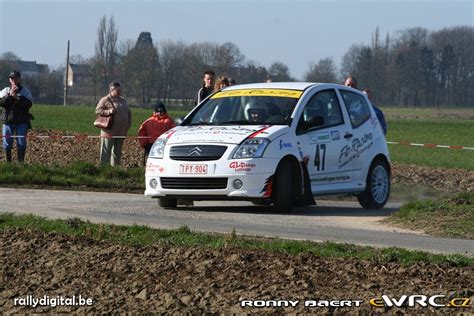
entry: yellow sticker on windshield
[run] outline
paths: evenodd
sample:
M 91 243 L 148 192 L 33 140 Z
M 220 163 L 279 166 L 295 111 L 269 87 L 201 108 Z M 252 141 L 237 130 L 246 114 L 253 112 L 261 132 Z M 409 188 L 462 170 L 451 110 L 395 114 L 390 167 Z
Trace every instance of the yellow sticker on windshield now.
M 242 96 L 268 96 L 279 97 L 298 98 L 302 95 L 303 91 L 297 90 L 275 89 L 241 89 L 243 90 L 238 90 L 222 91 L 215 94 L 210 98 L 212 99 Z

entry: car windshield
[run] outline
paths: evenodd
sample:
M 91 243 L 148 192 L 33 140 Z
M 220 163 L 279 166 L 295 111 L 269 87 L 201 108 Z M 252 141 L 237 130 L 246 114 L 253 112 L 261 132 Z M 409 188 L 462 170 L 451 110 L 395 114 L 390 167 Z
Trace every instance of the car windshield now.
M 222 91 L 218 92 L 201 105 L 183 123 L 183 125 L 253 125 L 258 124 L 281 125 L 288 125 L 291 121 L 291 115 L 302 92 L 298 90 L 268 89 L 243 89 L 239 90 Z

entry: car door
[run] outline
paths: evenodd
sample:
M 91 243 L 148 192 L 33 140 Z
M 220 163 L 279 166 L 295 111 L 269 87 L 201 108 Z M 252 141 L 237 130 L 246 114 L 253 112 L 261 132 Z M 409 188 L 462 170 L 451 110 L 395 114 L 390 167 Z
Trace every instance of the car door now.
M 339 89 L 344 107 L 348 117 L 352 137 L 348 138 L 350 142 L 341 150 L 340 157 L 340 165 L 347 164 L 351 164 L 354 171 L 354 179 L 359 187 L 365 187 L 365 178 L 366 172 L 370 166 L 375 134 L 373 133 L 375 120 L 371 118 L 371 114 L 370 107 L 365 97 L 360 92 L 349 89 Z
M 351 140 L 346 137 L 351 134 L 351 129 L 350 122 L 344 118 L 340 100 L 335 89 L 326 89 L 316 93 L 311 96 L 301 112 L 296 130 L 298 148 L 303 155 L 308 171 L 311 183 L 313 193 L 318 194 L 344 192 L 349 191 L 355 187 L 353 182 L 354 176 L 354 163 L 350 161 L 341 162 L 341 154 L 346 146 L 351 145 Z

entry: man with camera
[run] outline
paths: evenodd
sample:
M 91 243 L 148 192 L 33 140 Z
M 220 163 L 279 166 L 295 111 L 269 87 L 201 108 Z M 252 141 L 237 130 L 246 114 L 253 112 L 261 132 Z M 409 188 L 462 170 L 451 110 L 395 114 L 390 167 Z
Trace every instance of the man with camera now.
M 17 70 L 10 73 L 9 78 L 10 86 L 3 89 L 0 93 L 0 107 L 3 107 L 1 117 L 3 125 L 2 128 L 2 134 L 3 148 L 8 162 L 12 162 L 12 150 L 14 137 L 16 138 L 17 156 L 19 162 L 23 162 L 25 157 L 27 140 L 26 138 L 30 117 L 29 110 L 32 105 L 32 95 L 28 89 L 21 85 L 21 75 Z

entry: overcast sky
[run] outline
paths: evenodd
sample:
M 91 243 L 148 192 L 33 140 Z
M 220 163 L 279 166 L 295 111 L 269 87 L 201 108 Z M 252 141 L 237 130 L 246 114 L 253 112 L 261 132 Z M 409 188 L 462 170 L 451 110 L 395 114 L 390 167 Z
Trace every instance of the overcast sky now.
M 462 25 L 474 26 L 474 0 L 362 1 L 337 0 L 329 1 L 267 0 L 178 1 L 117 0 L 113 1 L 71 0 L 0 0 L 0 53 L 11 51 L 24 60 L 31 60 L 48 64 L 53 68 L 65 63 L 67 40 L 71 40 L 71 55 L 81 55 L 86 58 L 93 56 L 97 29 L 101 15 L 113 16 L 117 24 L 119 41 L 136 40 L 140 32 L 149 30 L 155 43 L 164 40 L 181 40 L 187 43 L 209 41 L 221 44 L 230 41 L 237 45 L 246 58 L 266 67 L 276 60 L 288 65 L 293 76 L 301 79 L 311 63 L 317 63 L 321 58 L 332 57 L 338 66 L 342 57 L 353 43 L 370 43 L 372 34 L 378 25 L 383 39 L 387 32 L 393 35 L 398 30 L 418 26 L 433 30 Z

